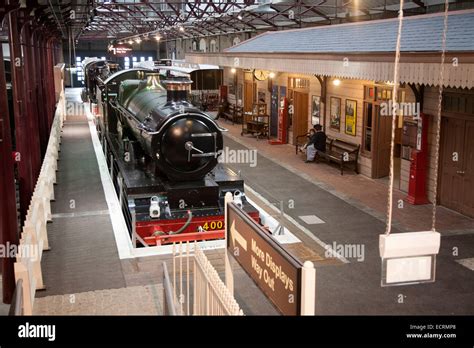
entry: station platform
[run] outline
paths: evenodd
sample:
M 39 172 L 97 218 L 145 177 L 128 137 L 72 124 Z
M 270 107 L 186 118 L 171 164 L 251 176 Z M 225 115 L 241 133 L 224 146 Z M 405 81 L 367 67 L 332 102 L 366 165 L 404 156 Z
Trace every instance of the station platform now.
M 172 255 L 165 255 L 120 259 L 113 229 L 112 219 L 103 187 L 98 163 L 92 142 L 90 126 L 85 111 L 86 105 L 80 99 L 80 89 L 66 89 L 67 109 L 77 111 L 68 115 L 64 124 L 58 166 L 55 200 L 51 205 L 53 222 L 48 224 L 48 234 L 51 250 L 44 253 L 42 261 L 43 276 L 46 290 L 37 291 L 34 310 L 34 315 L 163 315 L 163 304 L 162 265 L 165 261 L 170 269 Z M 243 271 L 236 266 L 234 272 L 236 284 L 237 299 L 245 314 L 264 314 L 277 315 L 278 313 Z M 205 251 L 208 258 L 219 273 L 223 276 L 224 270 L 224 250 Z
M 312 260 L 316 267 L 316 315 L 393 314 L 469 314 L 473 312 L 474 272 L 460 262 L 474 257 L 474 221 L 440 207 L 439 225 L 442 235 L 441 250 L 438 258 L 437 281 L 433 284 L 380 288 L 381 268 L 378 247 L 378 237 L 385 228 L 386 185 L 348 172 L 340 177 L 338 170 L 326 165 L 305 164 L 294 152 L 294 147 L 285 145 L 273 146 L 262 140 L 240 136 L 240 127 L 221 122 L 229 131 L 224 136 L 224 145 L 231 149 L 242 150 L 257 149 L 257 165 L 251 168 L 248 164 L 228 163 L 224 165 L 241 174 L 247 185 L 246 194 L 274 215 L 279 215 L 273 206 L 285 201 L 283 222 L 302 242 L 298 245 L 289 245 L 288 249 L 303 261 Z M 91 137 L 89 121 L 83 112 L 68 116 L 64 125 L 54 202 L 52 206 L 53 222 L 47 226 L 51 250 L 45 253 L 42 260 L 45 290 L 36 292 L 35 311 L 36 315 L 135 314 L 161 315 L 163 311 L 162 262 L 170 262 L 171 255 L 148 256 L 121 259 Z M 274 315 L 278 313 L 244 272 L 234 264 L 236 297 L 245 314 L 261 314 Z M 429 207 L 407 207 L 407 211 L 396 214 L 395 231 L 426 230 L 430 226 L 423 221 Z M 363 247 L 362 259 L 325 256 L 326 246 L 334 243 Z M 208 258 L 222 276 L 223 270 L 223 249 L 205 251 Z M 84 105 L 79 98 L 79 89 L 67 89 L 67 102 L 78 104 L 77 111 Z M 289 199 L 294 202 L 294 209 L 285 208 Z M 459 255 L 452 256 L 453 247 L 458 247 Z M 403 195 L 397 191 L 396 197 Z
M 234 171 L 239 171 L 250 187 L 276 206 L 281 201 L 294 200 L 294 209 L 285 209 L 285 216 L 303 226 L 307 239 L 297 231 L 296 236 L 310 243 L 308 247 L 312 249 L 319 243 L 364 247 L 363 260 L 349 259 L 345 262 L 332 264 L 316 262 L 316 315 L 395 315 L 470 314 L 474 309 L 474 274 L 473 270 L 474 252 L 474 220 L 442 207 L 437 208 L 437 229 L 442 235 L 440 252 L 437 258 L 436 283 L 381 288 L 381 261 L 379 256 L 378 237 L 385 232 L 385 218 L 387 202 L 387 184 L 348 171 L 341 176 L 338 168 L 326 164 L 304 163 L 304 157 L 295 154 L 294 145 L 271 145 L 265 140 L 241 134 L 241 125 L 235 125 L 219 120 L 220 125 L 230 131 L 225 133 L 225 145 L 232 149 L 249 149 L 258 151 L 257 165 L 252 167 L 247 164 L 228 164 Z M 431 230 L 431 205 L 417 206 L 406 204 L 403 209 L 395 209 L 394 216 L 393 232 Z M 403 199 L 405 195 L 400 191 L 395 191 L 394 200 Z M 306 222 L 309 215 L 314 220 Z

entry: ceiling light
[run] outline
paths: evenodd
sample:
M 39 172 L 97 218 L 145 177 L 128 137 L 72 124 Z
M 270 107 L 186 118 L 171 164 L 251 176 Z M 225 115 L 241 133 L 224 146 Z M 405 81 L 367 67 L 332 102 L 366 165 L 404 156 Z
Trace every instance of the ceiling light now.
M 251 8 L 249 11 L 253 13 L 267 14 L 270 13 L 276 13 L 277 11 L 270 6 L 273 4 L 269 3 L 265 3 L 267 4 L 250 6 Z
M 133 40 L 129 40 L 128 42 L 129 44 L 133 44 Z
M 179 31 L 184 32 L 185 28 L 184 30 L 184 27 L 180 26 L 179 29 Z
M 140 43 L 142 41 L 139 37 L 135 39 L 136 43 Z
M 274 72 L 270 72 L 269 75 L 269 76 L 272 80 L 276 75 Z
M 239 14 L 237 17 L 240 21 L 241 20 L 243 19 L 243 16 Z
M 161 37 L 158 35 L 155 36 L 156 41 L 160 41 Z
M 334 79 L 333 81 L 333 85 L 338 86 L 341 84 L 341 80 L 339 79 Z
M 231 73 L 235 74 L 236 73 L 236 69 L 234 68 L 232 68 L 231 71 Z

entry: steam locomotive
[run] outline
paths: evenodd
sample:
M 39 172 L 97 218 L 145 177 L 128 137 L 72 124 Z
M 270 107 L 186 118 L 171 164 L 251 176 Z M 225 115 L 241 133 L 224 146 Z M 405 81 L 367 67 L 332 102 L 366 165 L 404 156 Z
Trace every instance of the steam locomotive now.
M 230 191 L 250 216 L 259 223 L 259 211 L 247 201 L 244 194 L 244 182 L 239 176 L 217 162 L 223 148 L 223 130 L 212 117 L 198 109 L 188 102 L 191 80 L 187 77 L 174 77 L 169 73 L 164 76 L 151 69 L 136 68 L 116 72 L 103 81 L 103 86 L 100 90 L 96 119 L 97 128 L 107 162 L 134 246 L 150 246 L 185 241 L 220 239 L 224 237 L 224 195 Z
M 119 65 L 116 63 L 95 57 L 85 59 L 82 63 L 84 74 L 85 87 L 81 94 L 81 99 L 85 102 L 90 101 L 91 105 L 98 102 L 97 94 L 100 94 L 100 89 L 103 88 L 103 82 L 106 78 L 120 69 Z

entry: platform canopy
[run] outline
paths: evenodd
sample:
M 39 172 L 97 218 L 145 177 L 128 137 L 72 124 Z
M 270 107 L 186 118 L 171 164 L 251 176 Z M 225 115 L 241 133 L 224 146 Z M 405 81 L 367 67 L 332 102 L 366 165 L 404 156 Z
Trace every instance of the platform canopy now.
M 390 19 L 327 26 L 275 32 L 267 32 L 225 50 L 224 54 L 206 54 L 192 53 L 186 54 L 186 60 L 193 63 L 205 62 L 216 65 L 249 69 L 264 69 L 279 72 L 285 72 L 389 82 L 393 81 L 394 57 L 398 25 L 398 20 Z M 401 47 L 401 58 L 400 81 L 406 83 L 414 83 L 428 85 L 438 84 L 441 43 L 444 17 L 442 13 L 408 17 L 404 19 Z M 445 85 L 449 87 L 474 88 L 474 10 L 452 11 L 448 18 L 447 49 L 448 57 L 445 66 Z

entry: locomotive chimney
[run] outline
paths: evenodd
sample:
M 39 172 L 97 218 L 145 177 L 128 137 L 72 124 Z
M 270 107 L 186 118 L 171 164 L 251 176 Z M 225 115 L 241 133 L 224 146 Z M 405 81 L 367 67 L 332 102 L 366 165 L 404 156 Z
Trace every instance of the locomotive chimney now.
M 189 78 L 185 77 L 175 77 L 175 78 L 164 81 L 167 91 L 167 104 L 180 102 L 187 101 L 189 92 L 191 90 L 191 86 L 192 82 Z
M 165 88 L 161 85 L 159 75 L 158 73 L 151 73 L 147 75 L 146 86 L 147 89 L 152 90 L 165 90 Z

